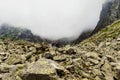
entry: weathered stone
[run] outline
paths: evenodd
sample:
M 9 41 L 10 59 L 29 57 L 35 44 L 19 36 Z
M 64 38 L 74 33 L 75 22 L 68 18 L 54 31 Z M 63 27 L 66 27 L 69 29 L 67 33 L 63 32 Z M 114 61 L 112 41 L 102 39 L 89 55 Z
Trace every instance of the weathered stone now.
M 84 79 L 80 79 L 83 80 L 89 80 L 86 78 L 82 78 Z
M 42 56 L 47 59 L 53 59 L 53 55 L 51 53 L 47 52 L 48 53 L 44 53 Z
M 2 74 L 0 74 L 0 80 L 2 80 Z
M 114 80 L 114 75 L 113 74 L 111 65 L 106 61 L 105 60 L 105 64 L 102 66 L 102 70 L 105 72 L 104 75 L 106 80 Z
M 74 65 L 70 65 L 66 66 L 66 69 L 70 69 L 74 67 Z
M 42 45 L 37 43 L 33 46 L 36 47 L 38 49 L 39 49 L 43 46 Z
M 102 42 L 98 45 L 98 48 L 103 48 L 101 47 L 105 46 L 105 44 L 106 43 Z
M 99 58 L 99 57 L 98 53 L 94 52 L 89 52 L 84 55 L 88 58 L 100 59 Z
M 99 76 L 97 76 L 96 75 L 95 80 L 101 80 Z
M 18 76 L 16 76 L 16 80 L 23 80 Z
M 108 47 L 111 43 L 112 42 L 106 42 L 106 44 Z
M 17 64 L 22 63 L 22 59 L 21 59 L 20 55 L 14 54 L 14 53 L 10 55 L 6 61 L 5 59 L 5 63 L 10 64 Z
M 98 64 L 100 62 L 97 60 L 89 58 L 88 60 L 94 64 Z
M 30 52 L 36 53 L 36 48 L 35 47 L 31 47 L 29 48 Z
M 120 38 L 117 38 L 117 41 L 120 41 Z
M 76 51 L 75 53 L 74 49 L 71 48 L 67 50 L 66 53 L 67 54 L 76 54 Z
M 28 59 L 35 53 L 32 52 L 28 52 L 30 53 L 26 53 L 25 58 Z
M 16 80 L 15 76 L 11 76 L 13 75 L 9 73 L 6 73 L 2 75 L 2 80 Z
M 58 61 L 64 61 L 68 58 L 67 57 L 66 55 L 60 55 L 53 57 L 53 60 Z
M 59 65 L 55 62 L 51 60 L 45 59 L 41 59 L 36 62 L 34 62 L 30 64 L 28 64 L 28 67 L 25 74 L 24 74 L 22 78 L 24 79 L 22 80 L 31 80 L 29 79 L 33 80 L 37 79 L 38 80 L 57 80 L 58 75 L 57 77 L 58 72 L 57 74 L 58 71 L 64 72 L 64 68 L 63 67 Z
M 94 75 L 101 75 L 101 71 L 98 69 L 93 69 L 92 71 Z
M 87 73 L 83 71 L 81 71 L 81 76 L 83 77 L 90 78 L 90 74 Z
M 81 58 L 77 58 L 72 60 L 74 61 L 72 62 L 76 62 L 81 61 Z
M 0 52 L 0 56 L 1 55 L 5 56 L 3 55 L 9 55 L 11 53 L 5 52 Z
M 56 48 L 49 48 L 49 53 L 50 51 L 51 55 L 56 55 Z
M 115 58 L 113 56 L 107 55 L 106 56 L 109 62 L 115 62 Z
M 11 67 L 9 66 L 11 65 L 8 65 L 4 63 L 5 64 L 1 64 L 0 67 L 0 73 L 8 73 Z

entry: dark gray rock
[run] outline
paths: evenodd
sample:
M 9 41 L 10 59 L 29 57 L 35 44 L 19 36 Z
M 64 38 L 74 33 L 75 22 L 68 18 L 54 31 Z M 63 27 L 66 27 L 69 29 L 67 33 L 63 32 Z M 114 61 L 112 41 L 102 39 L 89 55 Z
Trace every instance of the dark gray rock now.
M 94 31 L 93 30 L 93 34 L 97 32 L 101 29 L 107 26 L 108 25 L 109 25 L 115 21 L 119 19 L 120 19 L 120 0 L 112 0 L 108 2 L 104 4 L 103 3 L 103 8 L 101 12 L 100 19 Z
M 78 43 L 91 36 L 96 33 L 100 30 L 108 25 L 112 24 L 113 22 L 118 20 L 119 18 L 120 20 L 120 0 L 110 0 L 104 4 L 103 3 L 103 7 L 100 15 L 100 19 L 95 29 L 93 30 L 84 31 L 75 42 L 76 43 Z
M 31 30 L 18 27 L 15 27 L 11 25 L 7 24 L 4 24 L 0 26 L 0 38 L 4 38 L 2 39 L 7 38 L 9 38 L 13 40 L 16 40 L 21 39 L 33 42 L 39 42 L 37 41 L 41 42 L 42 40 L 39 36 L 35 35 L 31 32 Z

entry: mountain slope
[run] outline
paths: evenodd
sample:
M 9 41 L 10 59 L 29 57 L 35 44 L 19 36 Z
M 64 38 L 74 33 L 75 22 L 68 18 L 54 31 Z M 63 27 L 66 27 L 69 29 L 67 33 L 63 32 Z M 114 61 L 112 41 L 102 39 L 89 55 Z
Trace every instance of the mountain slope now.
M 120 0 L 108 0 L 109 2 L 104 3 L 102 9 L 100 16 L 100 19 L 95 29 L 93 30 L 84 31 L 78 38 L 76 41 L 73 42 L 78 43 L 85 39 L 90 37 L 92 35 L 96 33 L 100 30 L 108 25 L 112 24 L 113 22 L 120 19 Z
M 101 29 L 108 25 L 109 25 L 115 21 L 119 19 L 120 19 L 120 0 L 111 0 L 111 1 L 104 4 L 103 7 L 102 11 L 101 12 L 100 19 L 93 33 L 95 33 L 99 31 Z
M 4 25 L 0 26 L 0 38 L 9 38 L 13 40 L 15 40 L 22 39 L 34 42 L 38 42 L 37 41 L 39 42 L 43 40 L 38 36 L 34 35 L 30 30 L 17 27 L 12 26 L 7 24 L 2 24 Z
M 89 75 L 89 77 L 88 79 L 92 80 L 94 79 L 90 79 L 90 77 L 94 78 L 96 80 L 119 80 L 120 78 L 119 73 L 120 75 L 120 66 L 119 62 L 120 64 L 120 58 L 119 60 L 120 56 L 120 20 L 117 21 L 101 30 L 99 32 L 88 39 L 84 40 L 84 41 L 77 45 L 76 44 L 76 48 L 79 48 L 79 53 L 81 54 L 79 54 L 83 59 L 84 63 L 82 65 L 82 69 L 86 71 L 85 72 Z M 79 65 L 81 63 L 80 61 Z M 90 74 L 89 72 L 90 69 Z
M 99 32 L 88 39 L 86 40 L 88 41 L 92 41 L 97 42 L 105 40 L 111 38 L 109 39 L 113 39 L 119 36 L 120 34 L 120 20 L 118 20 L 116 21 L 110 25 L 99 31 Z
M 36 80 L 119 80 L 120 78 L 120 29 L 120 19 L 112 24 L 106 27 L 100 31 L 96 34 L 89 38 L 76 45 L 72 46 L 71 45 L 67 45 L 61 48 L 53 47 L 49 44 L 43 43 L 34 43 L 26 41 L 18 40 L 14 41 L 0 40 L 0 79 L 3 80 L 31 80 L 29 79 Z

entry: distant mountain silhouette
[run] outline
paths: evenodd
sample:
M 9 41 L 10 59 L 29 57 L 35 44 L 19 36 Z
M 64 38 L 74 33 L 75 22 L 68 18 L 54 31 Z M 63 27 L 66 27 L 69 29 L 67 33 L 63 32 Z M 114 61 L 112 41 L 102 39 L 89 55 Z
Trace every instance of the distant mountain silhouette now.
M 0 26 L 0 38 L 4 38 L 3 39 L 5 38 L 9 38 L 13 40 L 22 39 L 33 42 L 39 42 L 43 40 L 39 37 L 40 36 L 34 35 L 31 31 L 31 30 L 17 27 L 12 26 L 8 24 L 4 24 Z

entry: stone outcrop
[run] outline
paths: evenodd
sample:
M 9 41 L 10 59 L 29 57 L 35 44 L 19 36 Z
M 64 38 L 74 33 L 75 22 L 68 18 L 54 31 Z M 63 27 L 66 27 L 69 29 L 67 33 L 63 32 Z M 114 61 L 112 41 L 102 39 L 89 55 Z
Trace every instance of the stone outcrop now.
M 28 66 L 24 73 L 22 77 L 23 80 L 58 80 L 59 78 L 57 75 L 57 74 L 60 75 L 59 73 L 64 73 L 64 68 L 57 63 L 51 60 L 45 59 L 40 59 L 36 62 L 33 62 L 33 63 L 26 65 Z
M 120 19 L 120 0 L 110 0 L 110 1 L 104 4 L 103 3 L 103 8 L 101 12 L 100 19 L 98 23 L 98 24 L 93 32 L 93 34 L 97 32 L 101 29 L 107 26 L 108 25 L 109 25 L 115 21 L 119 19 Z
M 96 33 L 100 30 L 108 25 L 112 24 L 113 22 L 118 20 L 119 18 L 120 20 L 120 0 L 106 0 L 107 2 L 103 4 L 102 10 L 100 15 L 100 19 L 95 29 L 93 30 L 89 30 L 85 31 L 81 34 L 80 35 L 77 40 L 76 40 L 72 43 L 78 43 L 90 37 Z

